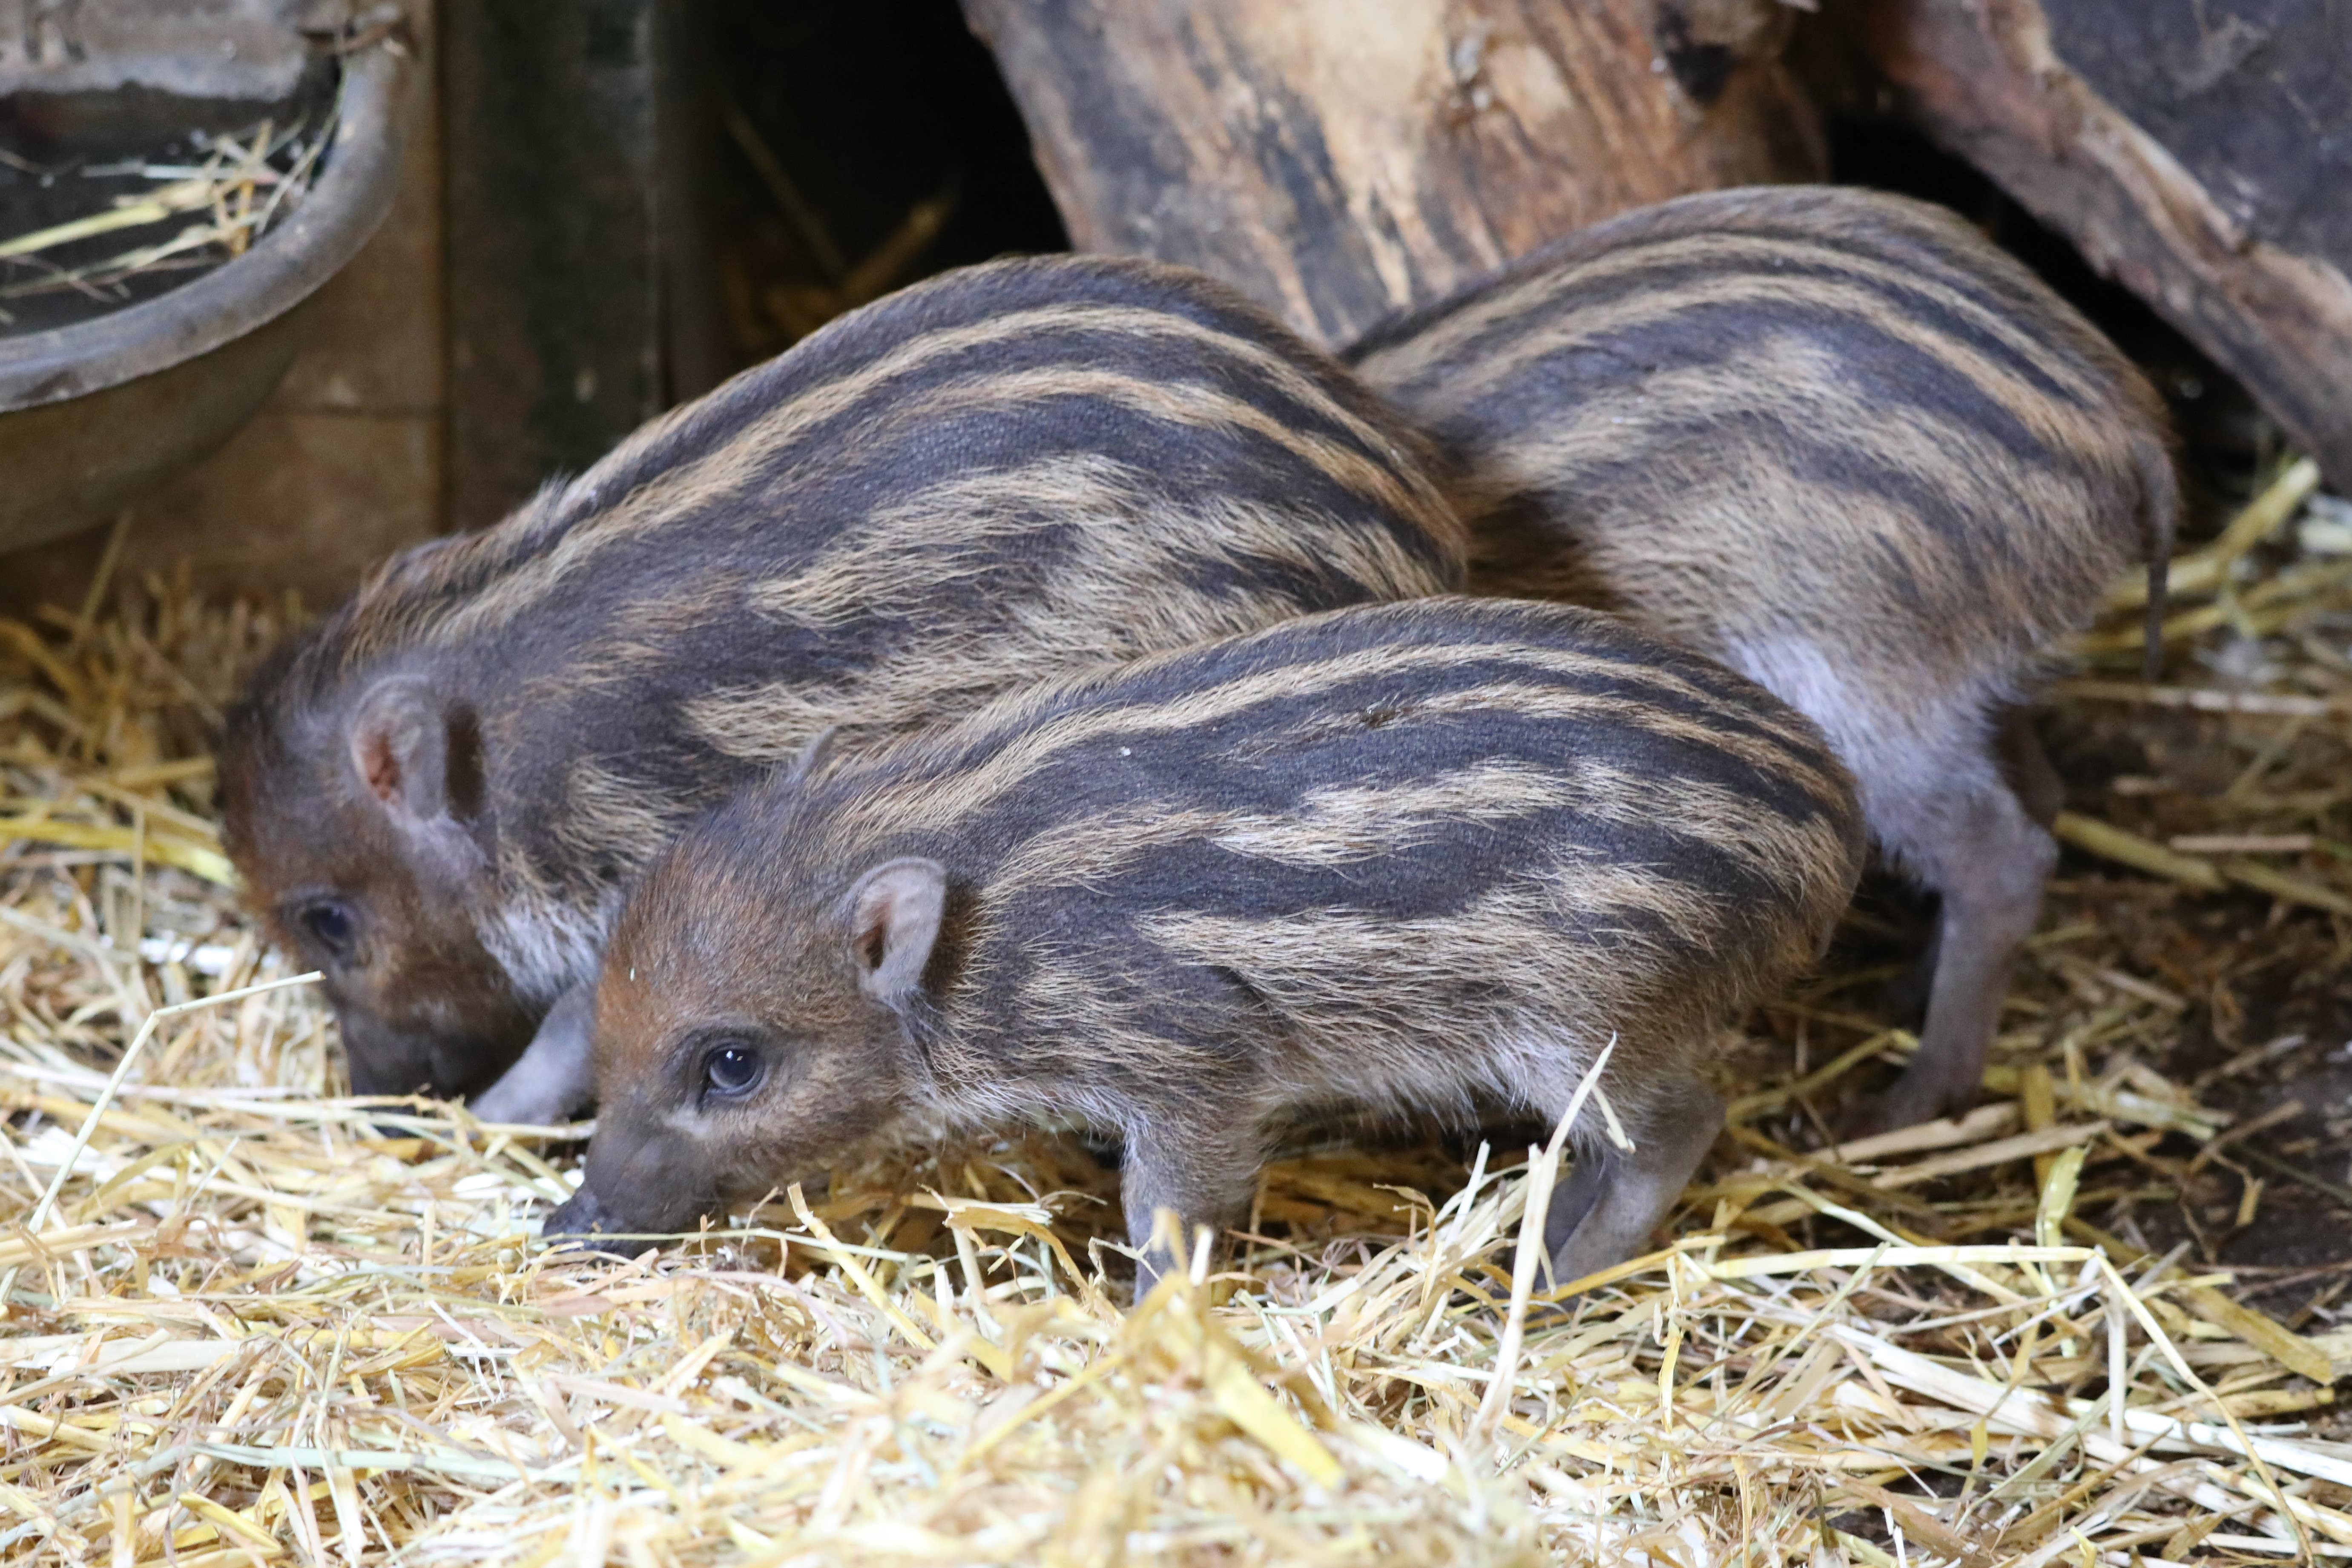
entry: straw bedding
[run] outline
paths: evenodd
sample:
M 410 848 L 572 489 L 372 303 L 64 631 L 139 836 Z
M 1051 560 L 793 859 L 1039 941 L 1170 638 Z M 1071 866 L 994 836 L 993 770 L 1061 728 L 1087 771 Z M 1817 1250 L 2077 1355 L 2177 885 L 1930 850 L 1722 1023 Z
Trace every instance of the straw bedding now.
M 2352 518 L 2293 465 L 2230 532 L 2183 564 L 2166 681 L 2135 682 L 2126 593 L 2049 727 L 2077 787 L 2068 860 L 2019 980 L 1982 1109 L 1962 1121 L 1825 1150 L 1839 1108 L 1913 1043 L 1881 1019 L 1869 913 L 1823 977 L 1733 1041 L 1735 1123 L 1675 1222 L 1673 1243 L 1559 1310 L 1517 1238 L 1520 1215 L 1545 1204 L 1559 1156 L 1519 1139 L 1311 1148 L 1273 1168 L 1239 1253 L 1127 1313 L 1111 1175 L 1076 1140 L 1042 1133 L 887 1155 L 674 1249 L 613 1263 L 541 1251 L 536 1222 L 569 1188 L 584 1129 L 487 1129 L 450 1106 L 348 1100 L 327 1012 L 236 909 L 210 819 L 203 735 L 239 667 L 292 618 L 289 607 L 209 606 L 153 583 L 109 615 L 0 625 L 0 1272 L 14 1278 L 0 1349 L 0 1560 L 89 1563 L 863 1562 L 2109 1563 L 2352 1557 L 2352 1445 L 2335 1440 L 2330 1385 L 2352 1354 L 2331 1313 L 2340 1275 L 2208 1268 L 2252 1234 L 2341 1235 L 2341 1138 L 2286 1096 L 2344 1037 L 2326 990 L 2351 938 Z

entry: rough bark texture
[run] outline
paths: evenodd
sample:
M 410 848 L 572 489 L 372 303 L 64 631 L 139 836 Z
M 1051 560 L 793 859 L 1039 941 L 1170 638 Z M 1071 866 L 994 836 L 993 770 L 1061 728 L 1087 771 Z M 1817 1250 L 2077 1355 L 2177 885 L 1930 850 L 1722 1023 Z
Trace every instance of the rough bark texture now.
M 1881 0 L 1862 9 L 1874 60 L 1931 132 L 1987 172 L 2042 221 L 2070 237 L 2094 263 L 2143 296 L 2247 386 L 2339 488 L 2352 482 L 2352 16 L 2339 0 Z
M 1823 154 L 1816 117 L 1780 58 L 1791 17 L 1780 0 L 963 0 L 967 19 L 992 46 L 1027 121 L 1040 164 L 1077 246 L 1186 262 L 1234 282 L 1313 337 L 1342 343 L 1392 310 L 1431 299 L 1549 238 L 1625 208 L 1701 189 L 1822 176 Z

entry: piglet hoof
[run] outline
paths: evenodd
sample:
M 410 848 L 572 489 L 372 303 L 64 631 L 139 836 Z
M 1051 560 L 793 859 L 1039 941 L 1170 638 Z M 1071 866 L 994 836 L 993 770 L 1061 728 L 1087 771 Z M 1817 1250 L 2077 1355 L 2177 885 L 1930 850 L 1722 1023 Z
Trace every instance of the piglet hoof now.
M 1563 1297 L 1539 1296 L 1530 1300 L 1526 1310 L 1524 1321 L 1526 1331 L 1531 1332 L 1569 1326 L 1575 1320 L 1578 1307 L 1584 1298 L 1580 1294 Z
M 1895 1131 L 1967 1109 L 1965 1097 L 1947 1095 L 1938 1085 L 1922 1080 L 1916 1073 L 1910 1073 L 1885 1091 L 1864 1101 L 1846 1121 L 1843 1139 L 1848 1142 Z

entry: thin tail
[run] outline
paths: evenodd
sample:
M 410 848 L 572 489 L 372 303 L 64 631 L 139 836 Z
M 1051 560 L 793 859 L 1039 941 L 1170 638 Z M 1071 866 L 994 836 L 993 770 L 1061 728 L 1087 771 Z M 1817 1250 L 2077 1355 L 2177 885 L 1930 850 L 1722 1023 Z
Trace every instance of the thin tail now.
M 2144 437 L 2133 442 L 2133 459 L 2140 479 L 2142 517 L 2146 533 L 2147 587 L 2145 626 L 2145 678 L 2152 683 L 2160 678 L 2164 658 L 2163 630 L 2168 603 L 2169 564 L 2173 552 L 2179 508 L 2179 484 L 2173 455 L 2168 444 L 2152 437 Z

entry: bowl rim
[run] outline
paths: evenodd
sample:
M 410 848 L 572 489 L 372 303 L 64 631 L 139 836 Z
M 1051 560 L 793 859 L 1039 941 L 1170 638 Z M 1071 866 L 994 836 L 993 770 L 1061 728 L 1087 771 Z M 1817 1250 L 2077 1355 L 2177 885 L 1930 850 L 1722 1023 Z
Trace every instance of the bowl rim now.
M 390 211 L 398 185 L 412 73 L 409 48 L 392 37 L 344 56 L 332 158 L 300 205 L 244 255 L 152 300 L 70 325 L 0 340 L 0 413 L 42 405 L 104 390 L 193 359 L 255 330 L 294 308 L 338 272 L 373 235 Z

